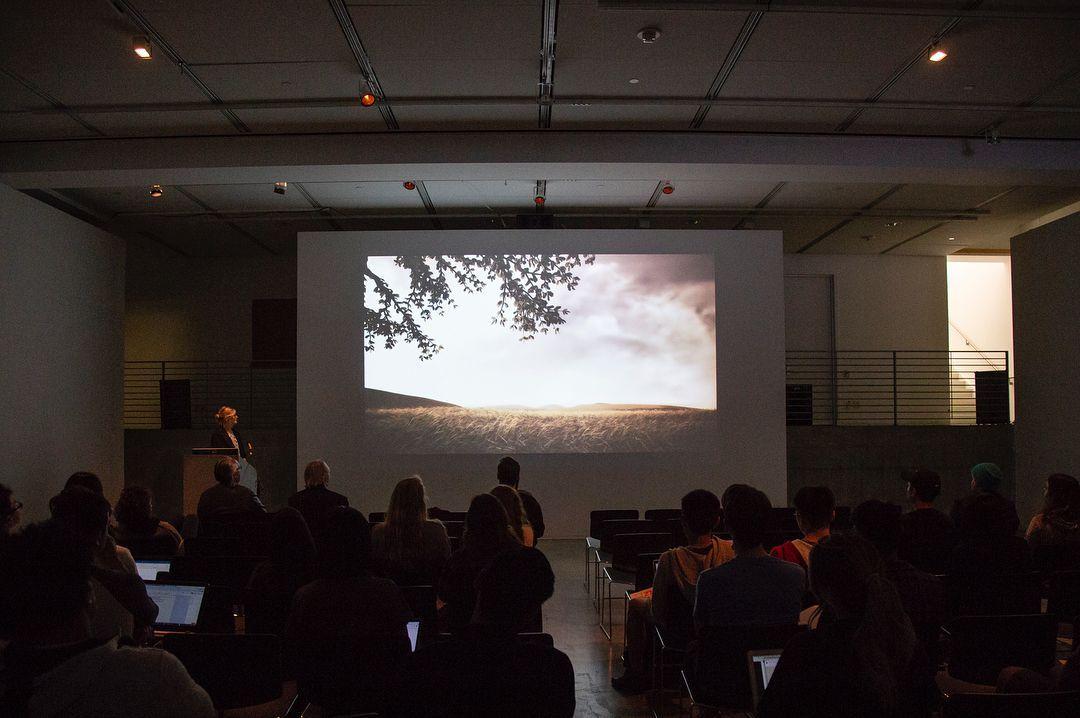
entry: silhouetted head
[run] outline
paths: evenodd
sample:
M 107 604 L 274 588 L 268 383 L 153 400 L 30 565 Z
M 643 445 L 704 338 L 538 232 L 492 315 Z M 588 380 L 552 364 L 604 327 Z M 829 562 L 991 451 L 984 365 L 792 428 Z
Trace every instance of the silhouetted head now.
M 238 485 L 240 476 L 239 465 L 235 459 L 226 457 L 221 459 L 215 464 L 214 471 L 214 477 L 218 483 L 228 486 Z
M 520 464 L 512 458 L 508 456 L 500 459 L 497 469 L 498 484 L 510 486 L 516 489 L 520 481 Z
M 704 536 L 709 535 L 716 529 L 720 519 L 721 509 L 721 502 L 712 492 L 702 489 L 697 489 L 686 494 L 681 501 L 681 518 L 687 538 L 692 541 Z
M 67 532 L 72 539 L 78 544 L 96 549 L 104 544 L 111 509 L 107 500 L 102 496 L 80 486 L 71 486 L 51 499 L 49 505 L 51 515 L 58 526 Z
M 937 473 L 926 469 L 917 469 L 904 476 L 908 484 L 908 496 L 913 500 L 929 503 L 933 502 L 941 493 L 941 479 Z
M 554 589 L 554 574 L 546 557 L 539 551 L 529 547 L 502 553 L 495 557 L 478 577 L 476 582 L 477 594 L 475 620 L 480 623 L 497 627 L 511 633 L 517 633 L 530 618 L 534 616 L 542 603 L 552 596 Z
M 501 484 L 491 489 L 490 493 L 502 504 L 508 519 L 508 525 L 520 541 L 524 541 L 523 527 L 529 523 L 519 494 L 515 489 L 507 485 Z
M 896 552 L 899 542 L 901 526 L 900 519 L 902 510 L 899 506 L 877 500 L 869 500 L 858 505 L 853 513 L 853 523 L 858 535 L 874 546 L 883 558 L 888 558 Z
M 123 489 L 117 502 L 115 512 L 116 518 L 121 527 L 136 534 L 152 533 L 158 526 L 158 519 L 154 516 L 153 503 L 153 495 L 149 489 L 139 486 L 130 486 Z
M 520 543 L 510 529 L 507 514 L 501 502 L 491 494 L 479 494 L 471 500 L 466 517 L 462 542 L 465 546 L 476 549 L 490 548 L 494 550 L 500 550 L 508 545 Z
M 1045 489 L 1044 514 L 1071 512 L 1075 513 L 1080 511 L 1080 482 L 1074 477 L 1061 473 L 1048 476 Z
M 348 507 L 336 507 L 327 513 L 323 528 L 319 535 L 318 555 L 319 573 L 326 577 L 349 577 L 363 575 L 369 571 L 371 559 L 371 528 L 365 517 L 358 510 Z
M 91 472 L 83 471 L 79 471 L 72 474 L 67 480 L 64 488 L 81 487 L 102 496 L 104 495 L 102 482 L 98 476 Z
M 314 566 L 317 553 L 315 543 L 306 521 L 298 511 L 290 506 L 281 509 L 272 516 L 269 526 L 270 546 L 270 557 L 273 562 L 282 565 L 310 568 Z
M 305 468 L 304 473 L 304 482 L 306 487 L 323 486 L 329 484 L 330 475 L 330 471 L 328 466 L 325 461 L 319 460 L 310 462 Z
M 728 487 L 723 496 L 722 501 L 725 524 L 732 535 L 735 548 L 740 551 L 749 551 L 761 546 L 766 534 L 769 515 L 772 508 L 771 503 L 764 493 L 747 485 L 737 484 Z
M 221 428 L 226 432 L 231 431 L 238 422 L 238 414 L 234 408 L 227 406 L 222 406 L 215 414 L 215 419 Z
M 386 522 L 389 527 L 399 526 L 410 526 L 422 524 L 427 518 L 427 501 L 424 484 L 419 476 L 414 475 L 401 480 L 396 485 L 391 496 L 386 517 Z
M 796 520 L 800 529 L 805 535 L 829 527 L 834 517 L 835 501 L 833 493 L 827 486 L 806 486 L 799 489 L 794 498 L 793 502 L 796 509 Z
M 995 493 L 999 492 L 1003 477 L 1003 473 L 999 466 L 993 463 L 985 462 L 973 466 L 970 473 L 972 478 L 971 487 L 975 490 Z

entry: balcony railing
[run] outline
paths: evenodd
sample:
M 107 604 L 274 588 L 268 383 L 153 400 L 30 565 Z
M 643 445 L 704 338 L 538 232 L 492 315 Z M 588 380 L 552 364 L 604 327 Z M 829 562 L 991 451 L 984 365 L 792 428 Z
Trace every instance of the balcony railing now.
M 223 405 L 231 406 L 240 414 L 241 426 L 247 428 L 277 428 L 294 426 L 296 414 L 296 362 L 194 361 L 127 361 L 124 368 L 124 427 L 131 429 L 183 428 L 206 429 L 216 425 L 214 414 Z
M 999 424 L 1011 421 L 1009 358 L 1007 351 L 847 351 L 834 352 L 820 351 L 787 351 L 786 356 L 787 416 L 789 425 L 900 425 Z M 242 426 L 249 428 L 282 428 L 296 425 L 296 362 L 193 361 L 125 361 L 124 382 L 124 427 L 131 429 L 188 428 L 205 429 L 215 426 L 214 414 L 221 405 L 230 405 L 240 413 Z
M 786 360 L 787 414 L 789 425 L 894 425 L 1005 424 L 1011 420 L 1009 362 L 1008 351 L 898 351 L 788 351 Z

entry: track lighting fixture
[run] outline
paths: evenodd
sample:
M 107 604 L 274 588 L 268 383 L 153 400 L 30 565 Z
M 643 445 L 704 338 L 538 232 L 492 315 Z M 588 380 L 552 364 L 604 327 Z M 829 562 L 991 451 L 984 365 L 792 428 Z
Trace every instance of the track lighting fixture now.
M 365 107 L 370 107 L 376 104 L 377 99 L 374 94 L 370 93 L 365 93 L 361 95 L 360 100 L 361 105 Z
M 402 183 L 402 185 L 405 189 L 410 191 L 415 190 L 416 186 L 415 182 L 408 180 Z
M 661 189 L 662 193 L 666 195 L 671 195 L 674 191 L 673 185 L 669 182 L 664 182 L 664 183 Z
M 133 38 L 132 45 L 132 50 L 137 57 L 143 60 L 147 60 L 152 59 L 152 49 L 149 40 L 144 36 L 137 36 Z
M 160 198 L 163 194 L 163 187 L 159 184 L 153 184 L 150 188 L 149 195 L 153 198 Z
M 287 190 L 288 183 L 285 181 L 279 181 L 275 182 L 273 192 L 280 195 L 285 195 Z
M 936 63 L 943 61 L 948 56 L 948 52 L 943 48 L 932 44 L 928 51 L 928 61 Z

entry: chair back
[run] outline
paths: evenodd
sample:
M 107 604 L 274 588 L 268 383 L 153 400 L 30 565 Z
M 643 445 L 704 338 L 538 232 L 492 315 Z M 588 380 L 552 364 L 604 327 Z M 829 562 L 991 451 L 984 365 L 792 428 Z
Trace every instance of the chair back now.
M 609 543 L 612 556 L 612 566 L 618 570 L 636 574 L 638 566 L 638 555 L 647 553 L 651 554 L 660 553 L 672 547 L 674 543 L 672 536 L 666 532 L 655 532 L 651 533 L 641 533 L 619 534 L 612 536 Z
M 589 537 L 600 539 L 600 523 L 606 520 L 625 519 L 637 519 L 640 513 L 636 510 L 595 510 L 590 512 Z
M 452 520 L 443 520 L 442 522 L 449 538 L 462 538 L 464 531 L 464 521 Z
M 176 633 L 163 635 L 162 646 L 181 661 L 194 681 L 206 691 L 218 711 L 240 708 L 262 704 L 280 698 L 282 690 L 281 647 L 277 636 L 254 634 L 192 634 Z
M 368 514 L 368 519 L 369 523 L 373 526 L 377 524 L 385 521 L 386 516 L 386 512 L 372 512 Z
M 636 558 L 635 584 L 635 591 L 641 591 L 652 587 L 655 576 L 655 563 L 661 556 L 663 552 L 648 552 L 638 554 Z
M 650 520 L 634 519 L 613 519 L 601 522 L 599 533 L 600 545 L 601 550 L 607 553 L 611 552 L 610 542 L 616 534 L 651 533 L 667 531 L 667 527 L 663 523 Z
M 455 522 L 464 522 L 467 516 L 467 512 L 445 510 L 437 507 L 429 509 L 428 514 L 429 519 L 434 519 L 446 522 L 450 521 Z
M 360 637 L 341 637 L 332 641 L 300 641 L 294 646 L 295 666 L 299 693 L 322 709 L 321 714 L 330 716 L 366 712 L 382 713 L 391 711 L 400 694 L 405 677 L 410 646 L 407 636 L 401 633 L 390 635 L 372 635 Z
M 695 640 L 689 644 L 686 665 L 688 679 L 692 682 L 694 701 L 721 708 L 746 711 L 754 709 L 751 681 L 755 679 L 750 673 L 747 660 L 747 652 L 755 650 L 783 649 L 790 639 L 807 628 L 797 624 L 777 625 L 743 625 L 708 627 L 701 630 Z
M 265 559 L 264 557 L 242 556 L 177 556 L 171 561 L 170 576 L 175 580 L 190 581 L 242 589 L 247 586 L 254 568 Z
M 244 592 L 241 588 L 219 585 L 208 585 L 205 592 L 202 607 L 196 627 L 196 632 L 214 634 L 231 634 L 236 632 L 236 611 L 243 603 Z
M 658 520 L 677 519 L 681 520 L 682 514 L 681 509 L 649 509 L 644 511 L 643 518 L 651 520 Z
M 1050 668 L 1055 658 L 1058 618 L 1050 614 L 1029 614 L 1024 615 L 964 616 L 952 620 L 945 630 L 949 633 L 948 668 L 950 676 L 960 680 L 994 686 L 1002 667 L 1016 666 L 1044 672 Z
M 944 577 L 947 608 L 950 616 L 972 616 L 1034 614 L 1041 612 L 1041 576 L 1036 573 L 1017 574 L 988 574 L 952 575 Z
M 158 535 L 146 537 L 126 537 L 122 542 L 118 541 L 118 544 L 128 549 L 135 559 L 170 558 L 176 555 L 177 549 L 176 539 L 169 535 Z
M 1030 718 L 1034 716 L 1073 716 L 1080 715 L 1080 690 L 1067 692 L 1037 693 L 959 693 L 949 696 L 944 703 L 942 718 Z
M 233 538 L 240 540 L 241 550 L 241 555 L 265 555 L 269 553 L 270 540 L 269 525 L 270 514 L 246 512 L 241 515 L 234 516 L 230 518 L 210 520 L 200 522 L 197 537 L 210 538 Z
M 430 585 L 412 585 L 399 587 L 415 619 L 421 621 L 433 621 L 437 618 L 436 599 L 436 593 L 434 587 Z

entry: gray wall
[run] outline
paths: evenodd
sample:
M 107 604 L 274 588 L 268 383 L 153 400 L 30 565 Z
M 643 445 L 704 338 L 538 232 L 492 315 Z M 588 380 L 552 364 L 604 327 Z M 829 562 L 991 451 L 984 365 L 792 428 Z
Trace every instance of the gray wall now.
M 391 453 L 363 442 L 363 348 L 359 309 L 363 303 L 362 259 L 366 249 L 372 254 L 504 251 L 508 243 L 520 252 L 714 252 L 717 259 L 717 393 L 721 428 L 713 444 L 700 451 L 677 454 L 537 454 L 521 456 L 523 486 L 536 494 L 550 515 L 549 536 L 583 536 L 590 508 L 624 503 L 640 508 L 672 505 L 685 491 L 704 485 L 720 485 L 749 477 L 777 503 L 785 502 L 783 303 L 781 237 L 777 232 L 605 231 L 491 231 L 483 232 L 432 232 L 365 233 L 353 232 L 299 234 L 298 243 L 298 462 L 323 457 L 330 465 L 338 488 L 363 510 L 382 510 L 397 479 L 417 471 L 426 478 L 432 503 L 463 509 L 470 495 L 493 486 L 497 455 L 414 456 Z
M 941 475 L 943 493 L 937 507 L 947 511 L 953 501 L 969 491 L 971 465 L 989 460 L 1000 465 L 1007 477 L 1004 492 L 1011 496 L 1013 469 L 1013 427 L 1009 425 L 972 426 L 833 427 L 829 426 L 788 427 L 787 438 L 789 497 L 805 485 L 824 485 L 833 489 L 839 504 L 853 507 L 862 501 L 873 498 L 906 505 L 906 485 L 900 478 L 901 469 L 918 467 L 935 470 Z
M 1021 516 L 1031 516 L 1040 506 L 1045 479 L 1051 473 L 1061 472 L 1080 477 L 1080 322 L 1077 318 L 1080 300 L 1080 214 L 1074 214 L 1013 238 L 1011 243 L 1015 364 L 1017 495 Z
M 124 295 L 124 247 L 120 239 L 0 184 L 0 428 L 0 456 L 4 456 L 3 482 L 10 484 L 26 507 L 24 515 L 28 521 L 47 517 L 47 499 L 60 490 L 66 477 L 76 470 L 91 470 L 101 476 L 108 497 L 115 500 L 122 485 L 123 437 L 121 422 Z

